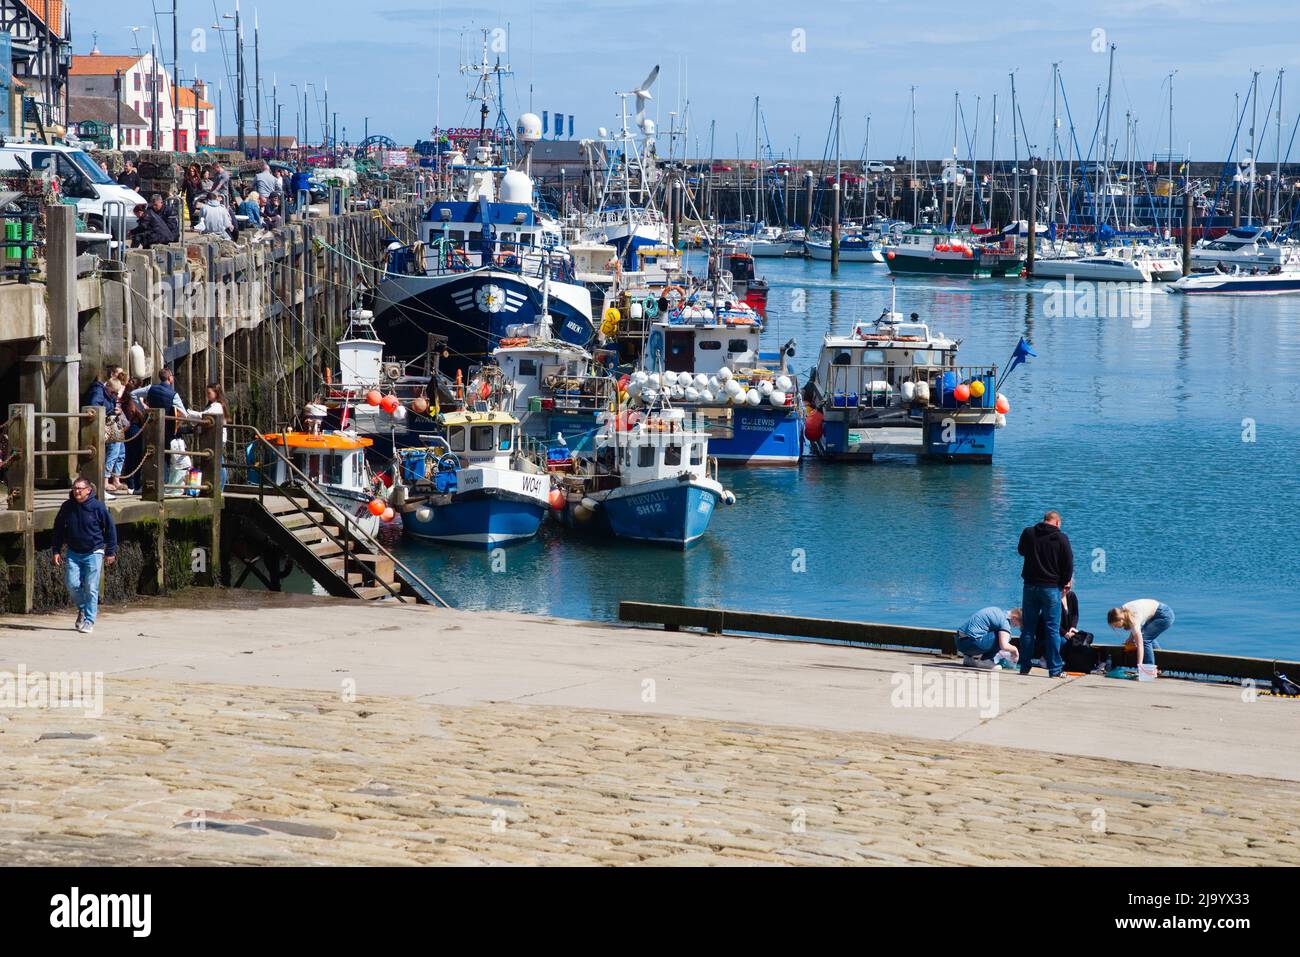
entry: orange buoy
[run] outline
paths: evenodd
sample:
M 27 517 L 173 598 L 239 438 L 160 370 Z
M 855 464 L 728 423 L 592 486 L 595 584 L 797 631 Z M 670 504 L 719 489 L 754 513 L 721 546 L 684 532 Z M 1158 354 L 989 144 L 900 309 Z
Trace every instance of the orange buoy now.
M 814 411 L 808 415 L 805 424 L 804 434 L 809 441 L 816 442 L 822 438 L 824 433 L 824 416 L 822 412 L 818 411 Z
M 553 488 L 549 494 L 549 503 L 553 511 L 558 512 L 564 509 L 566 502 L 566 497 L 564 492 L 558 488 Z
M 380 499 L 376 498 L 371 500 L 367 506 L 370 513 L 377 517 L 382 516 L 387 508 L 386 504 Z

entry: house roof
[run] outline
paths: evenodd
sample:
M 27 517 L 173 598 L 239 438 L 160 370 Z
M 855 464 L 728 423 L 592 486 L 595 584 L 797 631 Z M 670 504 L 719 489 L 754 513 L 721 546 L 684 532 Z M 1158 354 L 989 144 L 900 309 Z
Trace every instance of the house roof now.
M 48 26 L 52 24 L 54 31 L 61 32 L 64 20 L 63 11 L 63 0 L 21 0 L 38 22 L 44 23 Z M 48 24 L 46 20 L 46 12 L 48 8 Z
M 126 72 L 136 65 L 143 57 L 130 55 L 126 56 L 108 55 L 96 52 L 86 55 L 73 55 L 69 72 L 71 76 L 113 76 L 119 71 Z
M 88 97 L 71 96 L 69 102 L 68 119 L 70 124 L 86 121 L 94 121 L 105 124 L 116 126 L 118 101 L 110 97 Z M 123 103 L 121 107 L 121 120 L 123 128 L 147 128 L 148 124 L 135 110 Z
M 179 108 L 184 109 L 194 109 L 197 97 L 195 91 L 186 87 L 182 86 L 177 89 L 177 100 Z M 214 108 L 213 104 L 205 100 L 198 99 L 198 109 L 209 110 Z

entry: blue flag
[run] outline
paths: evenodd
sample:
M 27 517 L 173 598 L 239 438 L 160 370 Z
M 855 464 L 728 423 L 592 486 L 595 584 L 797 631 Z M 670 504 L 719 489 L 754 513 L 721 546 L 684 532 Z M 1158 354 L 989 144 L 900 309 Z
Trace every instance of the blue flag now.
M 999 387 L 1017 366 L 1027 361 L 1028 358 L 1037 356 L 1029 342 L 1022 336 L 998 382 Z

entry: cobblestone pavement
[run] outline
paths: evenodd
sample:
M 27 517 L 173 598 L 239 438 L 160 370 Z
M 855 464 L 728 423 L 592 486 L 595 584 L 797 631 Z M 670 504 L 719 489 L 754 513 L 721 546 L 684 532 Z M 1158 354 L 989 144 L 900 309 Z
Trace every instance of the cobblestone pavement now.
M 1300 785 L 1290 782 L 889 735 L 732 724 L 725 721 L 507 704 L 454 707 L 395 697 L 343 700 L 339 693 L 114 678 L 99 719 L 69 711 L 6 709 L 0 716 L 0 864 L 820 864 L 865 863 L 986 864 L 1300 864 Z

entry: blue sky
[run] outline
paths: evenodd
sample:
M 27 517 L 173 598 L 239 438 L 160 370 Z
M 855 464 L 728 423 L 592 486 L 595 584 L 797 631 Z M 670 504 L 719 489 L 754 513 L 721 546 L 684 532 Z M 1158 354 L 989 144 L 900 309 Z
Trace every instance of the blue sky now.
M 477 125 L 457 69 L 462 43 L 475 43 L 478 28 L 509 28 L 508 58 L 516 76 L 506 98 L 511 118 L 531 107 L 574 113 L 579 137 L 618 124 L 616 90 L 630 89 L 657 63 L 662 66 L 653 104 L 661 131 L 689 96 L 692 152 L 708 153 L 709 123 L 715 119 L 717 155 L 753 154 L 753 97 L 759 95 L 773 153 L 821 157 L 835 94 L 842 95 L 844 154 L 860 156 L 869 113 L 873 158 L 910 153 L 909 86 L 916 88 L 918 153 L 935 158 L 952 150 L 953 97 L 959 90 L 966 123 L 960 153 L 978 118 L 979 156 L 989 155 L 991 97 L 998 94 L 998 156 L 1012 155 L 1009 73 L 1014 70 L 1019 104 L 1029 140 L 1045 155 L 1051 139 L 1051 64 L 1058 61 L 1076 128 L 1086 153 L 1097 115 L 1097 91 L 1106 84 L 1106 43 L 1117 45 L 1111 130 L 1122 154 L 1126 111 L 1137 119 L 1135 157 L 1166 150 L 1168 75 L 1174 69 L 1174 151 L 1209 160 L 1225 156 L 1233 135 L 1234 93 L 1245 99 L 1252 70 L 1261 70 L 1258 131 L 1261 163 L 1273 159 L 1276 117 L 1267 113 L 1278 69 L 1285 68 L 1282 145 L 1285 153 L 1300 98 L 1300 5 L 1267 0 L 1102 0 L 1090 3 L 1038 0 L 1032 4 L 818 0 L 796 4 L 787 0 L 523 0 L 472 4 L 457 0 L 316 0 L 311 3 L 242 3 L 250 50 L 254 9 L 262 27 L 264 83 L 277 75 L 283 101 L 296 101 L 289 83 L 329 85 L 332 109 L 355 142 L 368 115 L 371 129 L 407 143 L 427 135 L 439 114 L 445 125 Z M 147 47 L 154 6 L 170 8 L 169 0 L 119 0 L 111 4 L 72 0 L 75 53 L 88 52 L 93 30 L 104 53 L 131 52 L 133 24 Z M 183 73 L 213 80 L 225 73 L 218 40 L 209 30 L 207 52 L 192 52 L 191 31 L 215 23 L 212 0 L 180 0 Z M 170 59 L 170 21 L 159 17 Z M 233 12 L 234 0 L 218 0 L 218 9 Z M 228 95 L 226 133 L 233 132 Z M 285 106 L 285 125 L 292 125 L 293 109 Z

